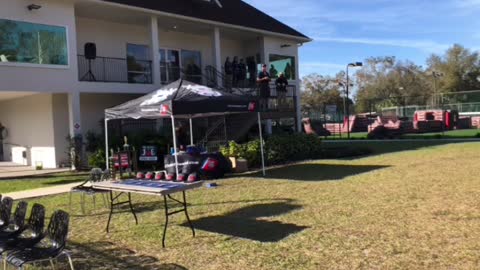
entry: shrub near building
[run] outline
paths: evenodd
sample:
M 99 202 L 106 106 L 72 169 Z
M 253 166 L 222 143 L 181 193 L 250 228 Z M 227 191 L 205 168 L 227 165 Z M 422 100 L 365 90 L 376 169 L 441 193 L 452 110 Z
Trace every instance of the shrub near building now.
M 265 140 L 265 157 L 268 165 L 284 164 L 293 161 L 297 161 L 309 159 L 317 159 L 322 157 L 321 139 L 317 136 L 300 133 L 297 134 L 273 136 Z M 222 154 L 226 156 L 234 156 L 246 159 L 250 167 L 257 167 L 261 165 L 261 155 L 260 140 L 255 140 L 244 144 L 239 145 L 234 142 L 230 142 L 228 146 L 221 148 Z M 233 149 L 236 153 L 231 153 Z

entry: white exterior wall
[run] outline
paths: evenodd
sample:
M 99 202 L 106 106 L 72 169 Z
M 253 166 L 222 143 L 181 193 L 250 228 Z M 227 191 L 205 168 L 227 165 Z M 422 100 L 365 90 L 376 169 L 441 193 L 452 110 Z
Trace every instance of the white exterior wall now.
M 136 25 L 123 24 L 87 18 L 78 17 L 76 18 L 77 30 L 77 51 L 79 55 L 84 55 L 84 43 L 92 42 L 96 44 L 97 52 L 97 56 L 101 57 L 126 58 L 127 54 L 127 43 L 150 46 L 150 42 L 149 39 L 150 35 L 148 26 L 145 24 L 144 26 Z
M 233 60 L 236 55 L 239 59 L 246 57 L 245 50 L 246 52 L 244 42 L 240 41 L 236 41 L 228 39 L 221 39 L 221 60 L 222 66 L 223 68 L 227 57 L 230 57 L 230 61 L 234 61 Z
M 263 50 L 263 38 L 259 37 L 258 38 L 247 41 L 245 45 L 245 55 L 248 56 L 254 56 L 256 57 L 258 53 L 262 58 Z
M 69 52 L 68 67 L 61 67 L 47 68 L 41 65 L 36 65 L 16 63 L 0 63 L 0 91 L 25 91 L 48 92 L 63 92 L 72 90 L 72 83 L 77 80 L 77 66 L 75 32 L 75 21 L 74 6 L 71 0 L 51 0 L 35 1 L 35 4 L 42 5 L 42 9 L 30 11 L 26 7 L 33 1 L 19 0 L 0 0 L 0 18 L 21 21 L 66 27 Z M 25 79 L 28 73 L 28 80 Z
M 67 150 L 68 145 L 67 138 L 70 134 L 69 121 L 69 111 L 68 94 L 53 94 L 52 97 L 53 122 L 54 142 L 56 161 L 57 165 L 68 164 L 70 160 Z
M 0 105 L 0 121 L 7 129 L 9 134 L 7 138 L 4 142 L 4 153 L 5 159 L 21 164 L 35 166 L 35 162 L 39 161 L 43 162 L 44 168 L 56 168 L 55 136 L 53 123 L 54 119 L 52 107 L 52 94 L 37 94 L 29 96 L 1 102 Z M 27 151 L 27 161 L 22 157 L 22 151 Z
M 105 114 L 104 113 L 106 109 L 116 106 L 133 99 L 139 97 L 139 95 L 119 94 L 81 94 L 80 99 L 80 103 L 82 114 L 82 129 L 84 133 L 92 131 L 98 134 L 102 132 L 100 122 L 104 118 Z

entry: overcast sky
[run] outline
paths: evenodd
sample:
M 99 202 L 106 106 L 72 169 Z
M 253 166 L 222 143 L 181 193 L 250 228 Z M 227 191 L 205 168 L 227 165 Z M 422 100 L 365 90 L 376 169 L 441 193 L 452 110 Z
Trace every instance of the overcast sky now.
M 313 72 L 332 75 L 341 70 L 345 69 L 347 63 L 361 61 L 370 56 L 395 56 L 400 60 L 407 59 L 425 67 L 425 60 L 431 53 L 441 53 L 456 42 L 474 50 L 480 49 L 480 20 L 476 18 L 480 16 L 480 0 L 328 0 L 243 0 L 250 4 L 305 34 L 315 40 L 300 49 L 300 74 L 304 76 Z

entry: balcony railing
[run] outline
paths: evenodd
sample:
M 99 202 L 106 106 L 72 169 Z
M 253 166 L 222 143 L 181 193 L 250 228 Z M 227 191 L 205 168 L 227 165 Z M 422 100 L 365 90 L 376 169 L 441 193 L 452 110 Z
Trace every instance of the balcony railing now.
M 144 61 L 132 59 L 101 57 L 96 57 L 96 59 L 90 60 L 86 59 L 84 55 L 78 55 L 78 63 L 79 81 L 98 82 L 126 83 L 147 84 L 152 84 L 152 61 Z

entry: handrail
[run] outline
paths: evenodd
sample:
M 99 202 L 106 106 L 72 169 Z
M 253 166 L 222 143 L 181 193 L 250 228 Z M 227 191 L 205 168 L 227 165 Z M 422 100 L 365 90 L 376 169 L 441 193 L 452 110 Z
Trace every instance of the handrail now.
M 207 143 L 208 141 L 208 137 L 215 131 L 223 124 L 225 124 L 225 120 L 224 118 L 220 118 L 215 122 L 214 123 L 205 133 L 205 134 L 204 138 L 199 141 L 198 144 L 199 145 L 203 145 Z

